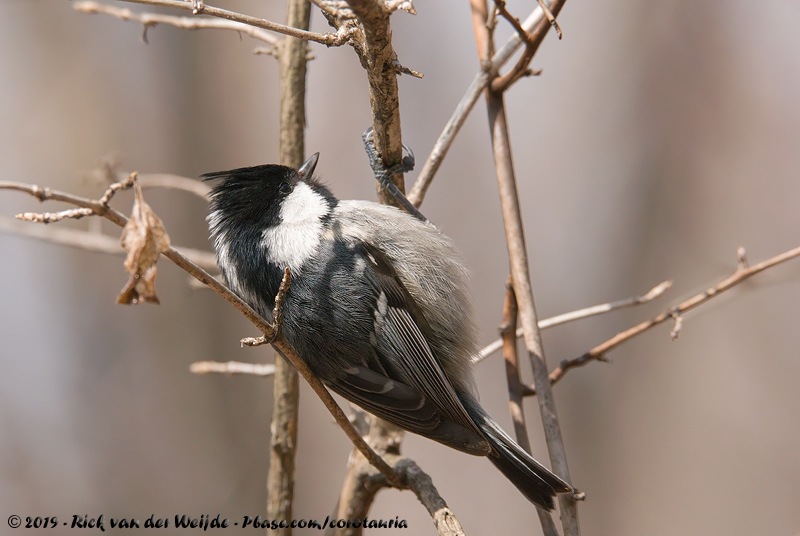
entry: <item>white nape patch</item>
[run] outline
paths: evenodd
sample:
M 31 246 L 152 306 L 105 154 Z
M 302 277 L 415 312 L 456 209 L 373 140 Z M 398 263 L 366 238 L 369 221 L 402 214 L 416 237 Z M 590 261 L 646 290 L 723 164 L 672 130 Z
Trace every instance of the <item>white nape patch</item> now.
M 282 203 L 280 213 L 281 223 L 263 232 L 261 245 L 266 251 L 268 260 L 279 266 L 288 267 L 294 271 L 298 270 L 306 260 L 314 254 L 320 244 L 323 227 L 321 219 L 330 212 L 330 207 L 326 199 L 303 182 L 297 184 L 292 193 L 288 195 Z

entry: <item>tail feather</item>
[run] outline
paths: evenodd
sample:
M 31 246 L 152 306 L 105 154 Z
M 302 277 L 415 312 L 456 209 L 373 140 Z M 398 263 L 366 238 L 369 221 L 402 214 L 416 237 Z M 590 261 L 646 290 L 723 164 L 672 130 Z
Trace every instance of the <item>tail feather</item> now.
M 553 498 L 559 493 L 574 492 L 571 486 L 538 462 L 513 441 L 485 411 L 478 403 L 471 403 L 464 405 L 471 417 L 491 446 L 492 451 L 489 455 L 489 459 L 520 491 L 527 499 L 539 507 L 551 511 L 554 507 Z

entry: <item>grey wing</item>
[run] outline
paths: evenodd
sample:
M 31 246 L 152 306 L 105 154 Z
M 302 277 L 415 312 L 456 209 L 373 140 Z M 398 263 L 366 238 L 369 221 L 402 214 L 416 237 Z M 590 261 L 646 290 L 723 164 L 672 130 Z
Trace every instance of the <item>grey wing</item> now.
M 374 323 L 374 347 L 380 364 L 390 378 L 397 380 L 419 392 L 427 402 L 437 409 L 445 420 L 451 421 L 477 437 L 480 451 L 488 452 L 488 445 L 484 446 L 481 434 L 459 399 L 458 395 L 433 354 L 424 333 L 430 333 L 430 329 L 420 308 L 405 287 L 387 257 L 379 249 L 367 244 L 362 244 L 362 253 L 370 269 L 370 275 L 378 293 L 378 299 Z

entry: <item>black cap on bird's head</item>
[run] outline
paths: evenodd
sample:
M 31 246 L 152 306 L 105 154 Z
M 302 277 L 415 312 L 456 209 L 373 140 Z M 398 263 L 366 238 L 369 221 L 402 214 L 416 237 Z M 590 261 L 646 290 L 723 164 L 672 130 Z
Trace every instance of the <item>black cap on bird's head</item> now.
M 285 199 L 289 197 L 299 184 L 304 183 L 327 200 L 334 199 L 330 191 L 313 177 L 319 154 L 315 153 L 297 170 L 289 167 L 275 164 L 268 164 L 208 173 L 201 176 L 205 181 L 219 181 L 210 191 L 210 220 L 213 225 L 223 219 L 231 223 L 245 223 L 269 226 L 280 222 L 281 206 Z

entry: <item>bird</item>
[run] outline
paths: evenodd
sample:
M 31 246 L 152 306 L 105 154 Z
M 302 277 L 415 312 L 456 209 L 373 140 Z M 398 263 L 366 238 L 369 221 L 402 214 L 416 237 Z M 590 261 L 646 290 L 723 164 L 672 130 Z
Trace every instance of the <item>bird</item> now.
M 452 240 L 431 223 L 414 217 L 397 208 L 363 200 L 339 200 L 314 173 L 320 155 L 315 153 L 299 168 L 268 164 L 203 174 L 203 179 L 213 182 L 207 219 L 220 271 L 228 287 L 264 317 L 270 319 L 285 268 L 291 270 L 291 284 L 283 297 L 281 334 L 327 388 L 368 412 L 400 427 L 470 455 L 486 456 L 536 507 L 552 511 L 556 494 L 574 492 L 572 486 L 546 468 L 516 444 L 480 404 L 471 366 L 478 349 L 477 330 L 468 287 L 469 274 Z

